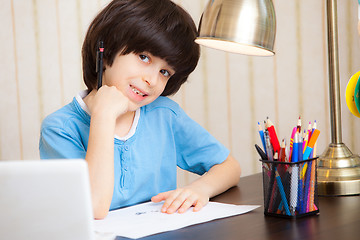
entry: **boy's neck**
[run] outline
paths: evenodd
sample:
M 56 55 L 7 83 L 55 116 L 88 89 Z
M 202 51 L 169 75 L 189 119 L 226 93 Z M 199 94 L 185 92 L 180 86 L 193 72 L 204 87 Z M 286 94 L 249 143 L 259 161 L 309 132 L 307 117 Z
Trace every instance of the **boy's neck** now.
M 126 112 L 126 113 L 117 118 L 115 128 L 115 135 L 122 137 L 126 136 L 129 132 L 131 128 L 134 121 L 135 113 L 135 111 L 129 111 L 131 112 Z

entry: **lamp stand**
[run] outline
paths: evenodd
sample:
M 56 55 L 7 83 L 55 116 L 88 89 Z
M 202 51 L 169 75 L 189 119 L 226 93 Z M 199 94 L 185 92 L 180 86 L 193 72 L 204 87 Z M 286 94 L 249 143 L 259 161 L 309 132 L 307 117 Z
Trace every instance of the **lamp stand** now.
M 329 81 L 330 110 L 331 124 L 331 142 L 327 148 L 318 160 L 317 180 L 318 186 L 318 194 L 324 196 L 333 196 L 356 195 L 360 194 L 360 157 L 352 153 L 348 147 L 342 142 L 341 119 L 340 94 L 339 68 L 338 55 L 337 20 L 337 0 L 327 0 L 327 13 L 328 47 Z

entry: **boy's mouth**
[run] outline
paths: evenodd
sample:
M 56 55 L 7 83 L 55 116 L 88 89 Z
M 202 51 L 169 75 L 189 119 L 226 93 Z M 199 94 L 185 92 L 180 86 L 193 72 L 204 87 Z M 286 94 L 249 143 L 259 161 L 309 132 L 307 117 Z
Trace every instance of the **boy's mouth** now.
M 144 93 L 135 87 L 131 85 L 130 86 L 131 90 L 138 95 L 142 96 L 143 97 L 147 96 L 148 95 Z

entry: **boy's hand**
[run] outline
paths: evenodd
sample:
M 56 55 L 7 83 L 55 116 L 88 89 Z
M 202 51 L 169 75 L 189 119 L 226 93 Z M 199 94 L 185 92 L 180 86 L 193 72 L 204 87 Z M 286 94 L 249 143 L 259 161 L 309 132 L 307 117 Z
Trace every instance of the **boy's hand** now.
M 121 91 L 119 91 L 116 87 L 112 86 L 103 85 L 98 91 L 94 89 L 90 92 L 86 98 L 86 103 L 92 115 L 98 113 L 103 114 L 106 116 L 111 116 L 115 118 L 127 112 L 128 108 L 129 102 L 128 98 L 123 95 Z
M 193 188 L 189 187 L 179 188 L 175 190 L 170 191 L 161 193 L 151 198 L 151 202 L 158 202 L 165 201 L 162 207 L 161 211 L 164 213 L 170 213 L 168 214 L 174 213 L 178 210 L 178 213 L 183 213 L 187 211 L 190 207 L 194 206 L 193 211 L 195 212 L 201 210 L 209 201 L 209 197 L 198 189 Z

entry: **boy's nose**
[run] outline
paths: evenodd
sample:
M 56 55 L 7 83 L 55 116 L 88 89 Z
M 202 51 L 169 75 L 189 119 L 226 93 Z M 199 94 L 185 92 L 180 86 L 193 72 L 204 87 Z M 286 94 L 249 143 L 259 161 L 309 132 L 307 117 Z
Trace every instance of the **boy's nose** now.
M 142 79 L 148 86 L 152 86 L 156 85 L 158 78 L 157 80 L 157 75 L 158 71 L 156 70 L 150 70 L 150 71 L 143 75 Z
M 142 77 L 144 78 L 142 79 L 146 84 L 150 86 L 151 85 L 149 81 L 148 82 L 147 78 Z

